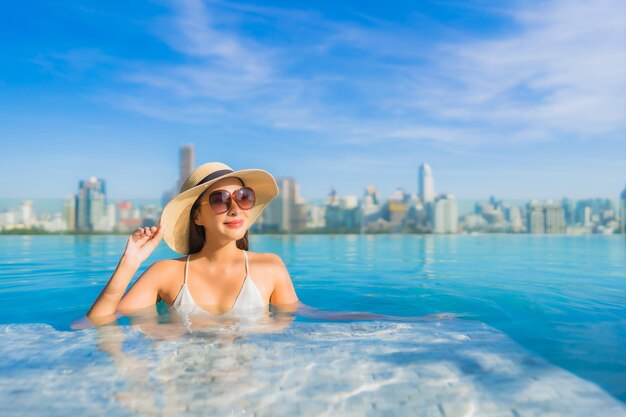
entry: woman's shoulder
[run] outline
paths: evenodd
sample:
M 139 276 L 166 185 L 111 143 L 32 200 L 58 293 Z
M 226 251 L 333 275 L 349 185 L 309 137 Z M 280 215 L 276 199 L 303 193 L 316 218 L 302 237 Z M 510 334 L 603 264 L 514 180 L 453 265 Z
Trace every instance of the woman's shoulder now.
M 166 300 L 167 304 L 172 304 L 184 280 L 184 268 L 186 257 L 179 258 L 159 260 L 150 265 L 144 274 L 149 281 L 158 289 L 160 297 Z
M 173 273 L 176 273 L 184 268 L 186 257 L 169 259 L 160 260 L 156 261 L 150 265 L 147 269 L 144 274 L 158 278 L 163 278 L 165 279 Z
M 265 253 L 251 252 L 247 251 L 248 257 L 250 263 L 260 267 L 267 268 L 283 268 L 285 267 L 284 263 L 281 258 L 277 255 L 273 253 Z
M 273 253 L 260 253 L 248 252 L 251 273 L 254 277 L 258 277 L 262 279 L 267 279 L 271 281 L 272 285 L 276 285 L 276 283 L 290 279 L 287 269 L 282 259 L 277 255 Z

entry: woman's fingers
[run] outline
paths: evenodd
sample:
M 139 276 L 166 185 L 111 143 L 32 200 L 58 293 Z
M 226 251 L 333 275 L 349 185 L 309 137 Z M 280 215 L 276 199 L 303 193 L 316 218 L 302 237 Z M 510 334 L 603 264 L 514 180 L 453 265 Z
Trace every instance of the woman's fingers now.
M 146 227 L 138 228 L 134 233 L 133 231 L 133 235 L 138 236 L 151 236 L 155 233 L 157 232 L 157 227 L 153 226 L 151 227 Z
M 153 226 L 151 227 L 145 227 L 139 228 L 132 234 L 133 240 L 136 243 L 142 244 L 147 241 L 155 238 L 159 240 L 162 238 L 164 229 L 165 228 Z

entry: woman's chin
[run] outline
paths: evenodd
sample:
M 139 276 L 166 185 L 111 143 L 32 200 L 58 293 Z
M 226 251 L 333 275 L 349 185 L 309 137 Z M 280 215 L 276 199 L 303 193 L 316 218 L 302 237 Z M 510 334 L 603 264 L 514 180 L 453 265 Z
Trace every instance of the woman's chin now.
M 234 240 L 238 240 L 242 239 L 245 235 L 245 234 L 247 230 L 243 225 L 240 227 L 235 229 L 227 228 L 223 231 L 224 235 L 228 236 L 230 239 Z

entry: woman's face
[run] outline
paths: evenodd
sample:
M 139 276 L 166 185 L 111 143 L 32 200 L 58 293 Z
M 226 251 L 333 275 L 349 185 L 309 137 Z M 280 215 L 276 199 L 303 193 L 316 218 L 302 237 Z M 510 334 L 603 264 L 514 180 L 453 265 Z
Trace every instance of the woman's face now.
M 207 235 L 216 237 L 221 236 L 230 240 L 238 240 L 242 238 L 249 227 L 249 210 L 243 210 L 232 200 L 229 210 L 217 215 L 208 203 L 209 195 L 216 190 L 224 190 L 230 192 L 232 197 L 232 193 L 242 187 L 242 183 L 236 178 L 228 178 L 217 182 L 207 189 L 200 197 L 200 207 L 194 220 L 196 224 L 204 227 Z

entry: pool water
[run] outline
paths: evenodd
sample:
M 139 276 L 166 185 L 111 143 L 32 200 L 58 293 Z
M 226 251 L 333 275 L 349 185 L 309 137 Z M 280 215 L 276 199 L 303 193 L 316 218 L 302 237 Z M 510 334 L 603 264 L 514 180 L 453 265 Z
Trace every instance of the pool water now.
M 410 318 L 402 320 L 337 322 L 294 317 L 292 322 L 273 319 L 253 331 L 227 326 L 186 333 L 174 324 L 163 323 L 156 333 L 124 320 L 118 325 L 74 331 L 69 324 L 85 312 L 113 271 L 126 239 L 120 236 L 0 236 L 0 296 L 6 310 L 0 321 L 0 415 L 88 415 L 102 415 L 104 410 L 115 415 L 320 415 L 520 416 L 533 415 L 626 416 L 626 249 L 624 236 L 397 236 L 319 235 L 315 236 L 252 236 L 251 249 L 279 253 L 288 267 L 300 299 L 309 306 L 339 311 L 362 311 Z M 149 261 L 176 256 L 164 245 L 160 246 Z

